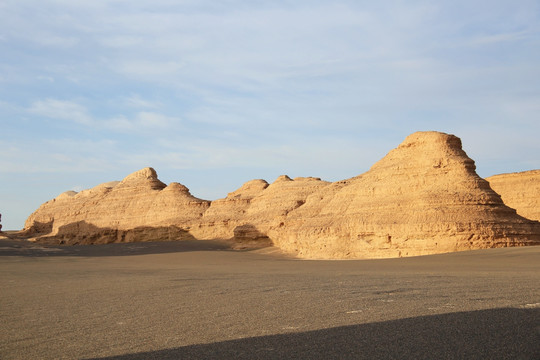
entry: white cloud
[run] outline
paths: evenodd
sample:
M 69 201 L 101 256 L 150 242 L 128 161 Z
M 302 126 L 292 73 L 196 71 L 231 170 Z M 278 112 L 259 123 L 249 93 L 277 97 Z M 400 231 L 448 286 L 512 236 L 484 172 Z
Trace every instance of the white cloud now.
M 148 79 L 150 77 L 157 77 L 156 80 L 161 81 L 160 75 L 167 77 L 172 76 L 179 72 L 185 65 L 184 63 L 175 61 L 168 61 L 164 62 L 160 61 L 140 60 L 134 61 L 127 61 L 117 66 L 117 70 L 121 73 L 138 78 Z
M 169 129 L 173 127 L 177 129 L 181 122 L 179 118 L 167 116 L 159 113 L 146 111 L 135 113 L 135 116 L 131 118 L 124 116 L 118 116 L 102 122 L 104 127 L 119 131 L 129 131 L 149 132 L 160 131 L 165 129 Z
M 114 169 L 116 164 L 116 156 L 120 152 L 118 144 L 114 141 L 108 140 L 91 140 L 60 138 L 53 138 L 49 139 L 35 139 L 31 141 L 22 139 L 16 142 L 4 142 L 6 156 L 0 158 L 0 167 L 7 173 L 17 173 L 21 174 L 38 173 L 73 172 L 81 172 L 102 171 L 106 169 Z
M 179 119 L 173 117 L 169 117 L 158 113 L 152 112 L 139 112 L 136 117 L 136 123 L 143 127 L 162 128 L 160 129 L 166 128 L 174 124 L 179 122 Z
M 478 36 L 471 39 L 470 42 L 471 45 L 481 45 L 494 44 L 504 42 L 509 42 L 522 40 L 535 35 L 530 32 L 532 31 L 520 31 L 518 32 L 501 33 L 495 34 Z
M 109 129 L 117 130 L 122 131 L 130 131 L 134 129 L 134 123 L 124 116 L 117 116 L 110 119 L 106 120 L 105 119 L 104 125 Z
M 54 78 L 50 76 L 45 76 L 41 75 L 36 78 L 41 81 L 46 81 L 50 83 L 52 83 L 56 80 Z
M 162 103 L 145 99 L 143 99 L 140 95 L 136 94 L 132 94 L 132 95 L 125 97 L 123 97 L 123 103 L 130 107 L 137 108 L 158 108 L 162 106 Z
M 51 35 L 52 34 L 42 34 L 33 40 L 40 45 L 44 46 L 59 47 L 72 47 L 78 44 L 81 41 L 75 37 Z
M 28 111 L 36 115 L 42 116 L 53 119 L 67 120 L 86 125 L 91 125 L 93 121 L 86 107 L 75 102 L 48 98 L 47 99 L 35 101 L 30 107 Z
M 113 48 L 126 48 L 135 46 L 140 44 L 146 39 L 141 36 L 132 36 L 128 35 L 124 36 L 121 35 L 117 36 L 113 36 L 104 38 L 99 41 L 105 46 Z
M 76 102 L 54 99 L 48 99 L 34 101 L 27 110 L 32 114 L 52 119 L 64 120 L 73 122 L 97 129 L 104 128 L 121 132 L 130 132 L 151 133 L 174 127 L 178 129 L 182 121 L 177 117 L 168 116 L 157 112 L 147 111 L 140 111 L 131 116 L 119 115 L 106 119 L 101 119 L 94 117 L 86 107 Z M 127 101 L 135 106 L 142 107 L 150 107 L 156 105 L 136 97 L 130 97 Z

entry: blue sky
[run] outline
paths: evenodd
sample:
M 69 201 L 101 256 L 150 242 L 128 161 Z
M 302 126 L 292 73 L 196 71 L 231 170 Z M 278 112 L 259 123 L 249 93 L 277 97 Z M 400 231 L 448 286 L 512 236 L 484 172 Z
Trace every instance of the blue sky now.
M 107 0 L 85 1 L 61 0 L 1 0 L 0 5 L 0 207 L 4 229 L 21 229 L 27 216 L 42 203 L 69 189 L 80 190 L 123 177 L 146 166 L 154 167 L 162 181 L 184 183 L 195 196 L 211 200 L 224 197 L 250 179 L 263 178 L 270 182 L 280 175 L 316 176 L 333 181 L 361 174 L 415 130 L 436 130 L 457 134 L 463 141 L 465 151 L 475 160 L 480 176 L 540 168 L 540 1 L 303 1 Z

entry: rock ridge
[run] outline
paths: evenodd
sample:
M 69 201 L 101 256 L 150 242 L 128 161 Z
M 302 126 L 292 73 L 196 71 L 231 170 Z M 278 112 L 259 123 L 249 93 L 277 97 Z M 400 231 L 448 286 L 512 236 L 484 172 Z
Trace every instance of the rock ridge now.
M 505 204 L 512 208 L 516 209 L 518 214 L 529 219 L 540 221 L 540 170 L 531 170 L 514 173 L 509 173 L 496 175 L 486 178 L 493 190 L 500 194 Z
M 500 175 L 484 180 L 475 173 L 475 162 L 466 155 L 458 136 L 431 131 L 413 133 L 364 173 L 352 178 L 331 183 L 318 178 L 279 176 L 272 184 L 260 179 L 248 181 L 224 198 L 213 201 L 202 200 L 192 195 L 187 187 L 176 182 L 166 185 L 159 180 L 155 169 L 148 167 L 130 174 L 121 181 L 105 183 L 79 193 L 68 191 L 43 204 L 27 219 L 23 232 L 37 241 L 72 244 L 191 239 L 231 239 L 243 246 L 272 244 L 291 254 L 306 258 L 378 258 L 410 256 L 495 247 L 540 245 L 540 226 L 538 214 L 530 211 L 538 208 L 538 195 L 540 191 L 540 169 L 521 175 Z M 518 212 L 504 203 L 507 199 L 518 208 Z M 532 190 L 534 200 L 523 201 Z M 511 193 L 520 184 L 519 191 Z

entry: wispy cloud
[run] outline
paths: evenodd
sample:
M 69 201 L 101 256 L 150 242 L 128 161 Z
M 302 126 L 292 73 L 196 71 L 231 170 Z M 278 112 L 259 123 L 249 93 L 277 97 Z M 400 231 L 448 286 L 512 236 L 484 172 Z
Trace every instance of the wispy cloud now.
M 160 130 L 169 129 L 173 127 L 177 129 L 181 122 L 179 118 L 166 116 L 162 114 L 153 112 L 143 111 L 135 114 L 131 119 L 124 116 L 115 117 L 102 122 L 105 127 L 116 130 L 123 131 L 137 131 Z
M 65 36 L 60 36 L 47 34 L 43 34 L 36 39 L 35 38 L 36 43 L 42 46 L 53 47 L 72 47 L 76 45 L 80 42 L 80 38 Z
M 527 30 L 523 31 L 504 33 L 492 34 L 488 35 L 484 35 L 473 37 L 470 41 L 470 45 L 480 45 L 495 44 L 503 42 L 509 42 L 518 41 L 533 36 L 540 36 L 540 32 L 535 34 L 531 31 Z
M 128 48 L 133 47 L 139 45 L 147 39 L 141 36 L 122 35 L 117 36 L 113 36 L 101 39 L 100 41 L 104 46 L 116 49 L 123 48 Z
M 116 67 L 117 71 L 123 74 L 137 78 L 142 78 L 146 80 L 150 78 L 155 78 L 159 81 L 161 76 L 169 77 L 174 75 L 184 68 L 185 64 L 178 61 L 169 61 L 165 62 L 145 60 L 130 60 L 122 63 Z
M 137 94 L 131 94 L 133 95 L 123 97 L 122 100 L 126 106 L 136 108 L 148 108 L 155 109 L 160 107 L 164 105 L 163 104 L 159 102 L 146 99 Z
M 0 165 L 4 173 L 17 174 L 31 174 L 65 172 L 95 172 L 113 168 L 119 164 L 115 161 L 117 154 L 122 150 L 114 140 L 87 140 L 56 137 L 51 139 L 38 139 L 3 142 L 11 156 L 0 158 Z
M 75 102 L 48 98 L 49 99 L 40 100 L 33 102 L 28 110 L 31 113 L 41 116 L 53 119 L 65 120 L 87 125 L 91 125 L 94 121 L 84 106 Z
M 34 101 L 26 111 L 38 117 L 44 117 L 55 120 L 62 120 L 77 123 L 89 127 L 99 129 L 108 129 L 123 132 L 141 132 L 143 133 L 157 131 L 180 126 L 181 120 L 177 117 L 168 116 L 157 112 L 147 111 L 140 111 L 135 113 L 131 116 L 121 115 L 117 115 L 110 118 L 98 118 L 92 115 L 88 109 L 83 105 L 77 102 L 54 99 L 48 99 Z M 145 101 L 138 97 L 131 97 L 127 100 L 132 105 L 138 107 L 155 107 L 156 105 L 150 102 Z

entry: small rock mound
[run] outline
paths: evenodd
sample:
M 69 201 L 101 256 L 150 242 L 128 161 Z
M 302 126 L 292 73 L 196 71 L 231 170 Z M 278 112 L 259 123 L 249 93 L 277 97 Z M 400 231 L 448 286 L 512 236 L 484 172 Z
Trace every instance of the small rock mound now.
M 264 180 L 260 179 L 256 179 L 247 182 L 240 187 L 240 188 L 233 192 L 228 194 L 227 199 L 238 198 L 252 198 L 258 195 L 265 189 L 270 185 Z
M 322 186 L 326 186 L 329 183 L 318 180 L 308 181 L 294 181 L 286 175 L 282 175 L 270 185 L 265 180 L 253 180 L 246 183 L 236 191 L 229 193 L 226 198 L 213 201 L 201 219 L 201 223 L 190 231 L 198 238 L 207 239 L 226 238 L 232 238 L 245 243 L 250 236 L 254 240 L 267 238 L 266 234 L 272 223 L 281 222 L 287 214 L 303 204 L 308 196 Z
M 124 178 L 115 188 L 119 189 L 142 188 L 146 188 L 154 190 L 160 190 L 165 189 L 166 185 L 158 179 L 156 171 L 153 168 L 147 167 L 133 173 Z
M 127 182 L 143 180 L 157 180 L 158 178 L 157 173 L 154 169 L 150 167 L 146 167 L 129 175 L 123 179 L 123 183 Z

